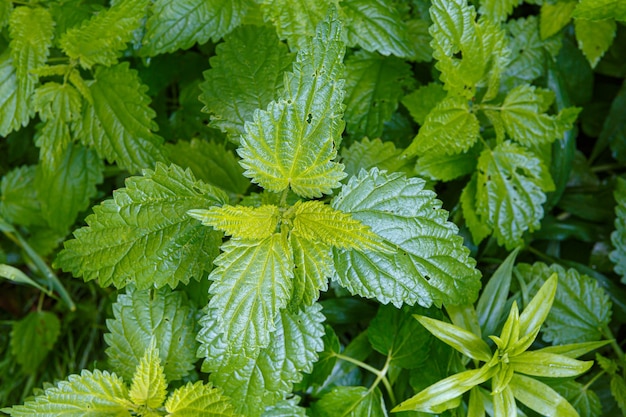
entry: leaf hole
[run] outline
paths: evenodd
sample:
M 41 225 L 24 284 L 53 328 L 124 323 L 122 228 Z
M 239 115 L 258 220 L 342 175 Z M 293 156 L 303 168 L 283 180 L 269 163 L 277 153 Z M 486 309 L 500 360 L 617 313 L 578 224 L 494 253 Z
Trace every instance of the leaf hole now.
M 311 124 L 312 119 L 312 115 L 310 112 L 307 117 L 306 123 L 307 122 L 309 124 Z

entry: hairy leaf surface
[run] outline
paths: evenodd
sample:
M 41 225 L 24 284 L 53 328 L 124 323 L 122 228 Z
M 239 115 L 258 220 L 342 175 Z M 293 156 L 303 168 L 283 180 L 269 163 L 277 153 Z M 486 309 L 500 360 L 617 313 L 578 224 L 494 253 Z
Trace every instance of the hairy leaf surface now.
M 290 306 L 295 308 L 302 305 L 309 306 L 319 298 L 320 291 L 326 291 L 328 288 L 328 279 L 332 274 L 332 260 L 330 254 L 330 245 L 320 241 L 311 241 L 293 232 L 290 236 L 290 243 L 293 256 L 294 268 L 293 288 L 290 300 Z
M 62 268 L 87 281 L 97 279 L 101 286 L 114 285 L 119 288 L 134 282 L 139 289 L 169 285 L 174 288 L 179 282 L 188 282 L 191 277 L 200 278 L 217 255 L 221 239 L 220 233 L 203 226 L 185 213 L 190 209 L 224 204 L 228 198 L 224 193 L 195 179 L 191 173 L 173 165 L 169 167 L 158 163 L 155 170 L 146 170 L 144 176 L 127 178 L 126 187 L 116 191 L 112 199 L 105 200 L 101 205 L 94 207 L 94 213 L 86 218 L 88 226 L 74 231 L 75 239 L 65 242 L 65 248 L 59 255 L 56 262 Z
M 333 248 L 333 257 L 336 270 L 335 279 L 353 293 L 376 299 L 385 304 L 391 302 L 396 306 L 418 303 L 426 307 L 443 303 L 460 304 L 473 301 L 477 294 L 480 273 L 474 268 L 475 263 L 463 246 L 455 225 L 447 221 L 448 213 L 441 209 L 441 202 L 435 199 L 435 193 L 424 189 L 424 181 L 416 178 L 408 179 L 399 174 L 387 174 L 375 168 L 367 172 L 362 170 L 358 177 L 353 177 L 331 203 L 334 208 L 346 212 L 367 225 L 387 243 L 398 248 L 395 253 L 387 254 L 375 251 L 362 251 Z
M 379 139 L 370 140 L 366 137 L 359 141 L 353 142 L 348 148 L 344 147 L 341 152 L 342 162 L 344 164 L 346 173 L 351 176 L 356 175 L 363 169 L 368 170 L 375 167 L 390 172 L 405 172 L 410 173 L 412 168 L 407 159 L 401 157 L 401 149 L 397 149 L 393 143 Z
M 41 7 L 18 7 L 11 13 L 9 21 L 9 31 L 11 39 L 10 46 L 10 51 L 16 70 L 17 79 L 21 87 L 28 95 L 32 94 L 34 87 L 37 82 L 37 77 L 29 74 L 30 70 L 43 66 L 47 59 L 54 32 L 54 23 L 48 9 Z
M 519 5 L 523 1 L 519 0 L 481 0 L 480 5 L 479 12 L 484 15 L 485 15 L 496 22 L 500 22 L 506 20 L 507 17 L 512 13 L 514 8 Z
M 188 305 L 183 292 L 171 291 L 166 288 L 158 290 L 137 290 L 129 286 L 124 294 L 118 296 L 117 302 L 113 304 L 113 319 L 108 319 L 106 323 L 109 332 L 103 336 L 108 346 L 106 352 L 112 369 L 126 380 L 131 381 L 138 365 L 154 339 L 163 366 L 166 379 L 170 382 L 178 380 L 186 376 L 191 370 L 195 361 L 196 344 L 194 340 L 194 312 Z
M 165 408 L 168 413 L 168 417 L 235 417 L 240 416 L 235 411 L 230 399 L 224 395 L 221 389 L 214 387 L 210 383 L 204 384 L 200 381 L 193 383 L 190 382 L 174 391 L 170 396 L 165 404 Z
M 306 47 L 308 38 L 315 35 L 316 31 L 316 27 L 324 18 L 327 14 L 330 5 L 330 1 L 310 0 L 263 0 L 261 6 L 266 21 L 272 22 L 280 39 L 287 40 L 292 50 L 299 50 Z
M 334 146 L 340 142 L 344 124 L 340 118 L 343 111 L 343 82 L 339 79 L 343 70 L 344 45 L 341 39 L 341 25 L 335 17 L 330 20 L 322 22 L 318 28 L 316 37 L 309 41 L 306 48 L 299 52 L 292 72 L 285 75 L 285 90 L 278 101 L 271 102 L 265 110 L 255 112 L 253 120 L 245 125 L 246 133 L 242 138 L 238 152 L 242 159 L 241 164 L 246 170 L 245 174 L 268 191 L 280 192 L 290 187 L 297 194 L 304 197 L 318 197 L 331 192 L 345 175 L 342 165 L 332 161 L 338 152 Z
M 259 207 L 237 206 L 225 205 L 221 207 L 213 207 L 203 210 L 200 209 L 187 211 L 189 215 L 201 221 L 203 225 L 210 226 L 217 230 L 221 230 L 226 234 L 236 238 L 247 239 L 263 239 L 269 237 L 276 232 L 280 218 L 280 212 L 278 207 L 273 205 L 263 205 Z
M 139 362 L 133 376 L 129 396 L 135 405 L 146 406 L 153 409 L 162 406 L 167 394 L 167 383 L 159 355 L 159 351 L 156 347 L 156 340 L 153 339 Z

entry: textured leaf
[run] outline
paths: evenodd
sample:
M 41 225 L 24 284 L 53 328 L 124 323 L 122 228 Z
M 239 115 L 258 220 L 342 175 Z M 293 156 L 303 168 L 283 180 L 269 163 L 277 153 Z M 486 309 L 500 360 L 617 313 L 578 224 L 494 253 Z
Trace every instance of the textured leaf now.
M 211 381 L 225 390 L 225 394 L 237 399 L 236 406 L 238 412 L 250 417 L 260 416 L 266 406 L 275 404 L 291 391 L 293 382 L 299 382 L 302 377 L 301 372 L 310 372 L 317 357 L 317 353 L 323 349 L 322 338 L 324 331 L 321 322 L 325 319 L 320 312 L 321 307 L 317 304 L 297 313 L 290 313 L 284 310 L 279 313 L 274 323 L 275 330 L 268 346 L 258 351 L 253 355 L 246 355 L 242 352 L 234 355 L 227 359 L 221 354 L 214 355 L 211 349 L 205 351 L 211 356 L 204 361 L 203 370 L 211 370 Z M 225 344 L 224 334 L 202 333 L 198 337 L 204 348 L 215 345 L 215 337 L 223 339 L 220 343 Z M 209 326 L 215 326 L 209 322 L 219 319 L 211 309 L 201 323 L 204 330 Z
M 0 56 L 0 114 L 4 115 L 0 119 L 0 136 L 5 136 L 10 132 L 28 124 L 29 119 L 34 115 L 34 110 L 30 105 L 30 100 L 34 87 L 21 85 L 18 81 L 16 68 L 11 57 L 11 51 L 8 47 Z
M 480 126 L 477 117 L 470 109 L 467 98 L 458 96 L 450 96 L 439 102 L 427 116 L 415 139 L 405 152 L 408 156 L 417 155 L 428 155 L 432 156 L 453 155 L 467 151 L 478 139 Z
M 58 256 L 56 264 L 77 276 L 82 276 L 85 281 L 96 279 L 101 286 L 114 285 L 120 289 L 129 283 L 135 283 L 139 289 L 169 285 L 174 288 L 179 282 L 187 283 L 191 277 L 200 278 L 216 256 L 221 242 L 221 234 L 203 226 L 185 213 L 190 209 L 224 204 L 227 198 L 221 191 L 196 180 L 191 173 L 173 165 L 168 167 L 158 163 L 154 171 L 146 170 L 143 177 L 131 177 L 126 180 L 126 187 L 116 191 L 112 199 L 105 200 L 101 205 L 94 207 L 94 213 L 85 219 L 89 226 L 76 230 L 73 239 L 65 242 L 65 248 Z
M 578 342 L 588 342 L 600 340 L 602 336 L 601 329 L 610 322 L 612 307 L 609 297 L 595 279 L 581 274 L 575 269 L 566 270 L 555 263 L 549 267 L 541 262 L 533 265 L 521 264 L 515 267 L 527 283 L 536 280 L 538 286 L 556 272 L 559 277 L 559 283 L 552 308 L 542 329 L 544 340 L 556 345 Z
M 337 354 L 341 352 L 341 345 L 337 336 L 332 327 L 325 325 L 325 333 L 323 338 L 324 350 L 319 353 L 319 357 L 314 366 L 313 371 L 304 377 L 304 383 L 310 386 L 322 386 L 327 379 L 331 374 L 337 362 Z
M 613 375 L 610 382 L 610 388 L 611 392 L 619 407 L 622 411 L 622 413 L 626 413 L 626 382 L 624 378 L 618 375 Z
M 242 20 L 248 11 L 249 6 L 247 2 L 243 0 L 181 0 L 174 2 L 163 0 L 156 0 L 152 6 L 150 15 L 147 21 L 141 54 L 152 56 L 181 49 L 188 49 L 196 43 L 203 44 L 210 39 L 215 42 L 241 24 Z
M 553 4 L 545 2 L 541 5 L 540 14 L 540 30 L 541 38 L 544 39 L 548 38 L 556 34 L 569 23 L 573 12 L 578 3 L 577 1 L 559 1 Z
M 128 63 L 123 63 L 110 68 L 98 67 L 95 72 L 95 81 L 91 84 L 89 89 L 93 98 L 93 105 L 86 105 L 82 119 L 79 123 L 76 134 L 85 145 L 94 147 L 100 157 L 105 158 L 111 163 L 115 163 L 134 174 L 144 168 L 153 168 L 156 162 L 165 161 L 160 148 L 162 139 L 153 133 L 157 127 L 153 120 L 155 113 L 149 106 L 150 100 L 146 94 L 147 87 L 142 84 L 135 71 L 130 69 Z
M 269 237 L 277 231 L 281 214 L 278 207 L 273 205 L 263 205 L 259 207 L 235 206 L 225 205 L 221 207 L 212 207 L 208 209 L 199 209 L 187 211 L 190 216 L 202 221 L 203 225 L 212 227 L 236 238 L 249 239 L 263 239 Z
M 116 2 L 108 9 L 102 9 L 90 19 L 84 21 L 81 25 L 68 29 L 59 41 L 62 51 L 72 59 L 77 60 L 83 68 L 90 68 L 97 64 L 108 66 L 116 64 L 127 44 L 133 37 L 133 31 L 139 27 L 142 20 L 145 16 L 146 9 L 148 4 L 148 0 L 121 0 Z
M 626 21 L 626 4 L 620 0 L 581 0 L 574 11 L 573 17 L 580 19 L 596 20 L 613 19 L 622 21 Z
M 565 398 L 576 410 L 580 416 L 594 417 L 598 417 L 602 415 L 602 404 L 596 392 L 588 388 L 577 382 L 569 380 L 570 381 L 560 381 L 557 383 L 550 383 L 550 386 Z
M 80 375 L 70 375 L 66 381 L 59 382 L 56 386 L 45 389 L 44 393 L 28 401 L 23 405 L 15 406 L 9 410 L 10 415 L 16 417 L 26 416 L 53 417 L 63 416 L 74 417 L 98 415 L 114 417 L 130 417 L 131 413 L 127 409 L 123 402 L 128 400 L 128 390 L 122 379 L 113 374 L 97 370 L 93 372 L 83 370 Z
M 347 131 L 357 139 L 363 136 L 378 137 L 382 134 L 385 122 L 389 120 L 398 106 L 398 102 L 403 94 L 403 86 L 411 76 L 410 67 L 404 62 L 396 58 L 384 57 L 370 53 L 360 51 L 346 59 L 346 80 L 345 84 L 346 94 L 345 102 L 346 108 L 345 115 Z
M 23 166 L 14 169 L 3 175 L 0 184 L 0 216 L 10 223 L 27 226 L 32 224 L 39 225 L 44 224 L 40 210 L 40 202 L 37 197 L 37 193 L 34 186 L 35 172 L 36 166 Z
M 446 97 L 446 93 L 442 85 L 438 83 L 432 82 L 427 85 L 419 87 L 419 88 L 403 98 L 402 103 L 409 111 L 414 120 L 420 125 L 424 125 L 427 116 L 435 107 L 439 103 Z
M 368 337 L 373 348 L 380 353 L 391 357 L 391 364 L 410 369 L 418 367 L 427 359 L 432 338 L 427 330 L 414 319 L 413 314 L 421 314 L 426 312 L 423 308 L 417 307 L 409 308 L 405 305 L 401 310 L 391 306 L 382 305 L 368 327 Z
M 51 122 L 57 119 L 62 122 L 71 122 L 77 120 L 80 116 L 82 105 L 82 98 L 77 90 L 69 84 L 61 84 L 54 82 L 47 82 L 36 89 L 34 97 L 34 107 L 44 122 Z
M 496 22 L 500 22 L 506 20 L 509 15 L 513 12 L 513 9 L 521 3 L 521 0 L 481 0 L 480 5 L 479 12 L 484 15 Z
M 168 413 L 166 417 L 214 417 L 218 416 L 222 417 L 237 416 L 229 398 L 224 396 L 221 389 L 213 387 L 210 383 L 204 384 L 200 381 L 193 383 L 190 382 L 174 391 L 170 396 L 165 404 L 165 408 Z
M 413 52 L 407 26 L 403 21 L 400 13 L 390 0 L 342 0 L 340 4 L 342 13 L 345 17 L 347 46 L 353 46 L 357 45 L 367 51 L 378 52 L 383 55 L 393 55 L 404 58 L 412 58 Z
M 24 373 L 28 374 L 36 372 L 39 366 L 53 347 L 60 333 L 61 322 L 56 315 L 50 312 L 44 311 L 36 311 L 30 313 L 22 319 L 14 323 L 11 333 L 11 350 L 17 361 L 21 366 Z
M 591 368 L 593 361 L 582 361 L 561 355 L 544 352 L 528 351 L 512 358 L 509 363 L 516 373 L 520 373 L 533 376 L 557 378 L 572 377 L 578 376 Z
M 576 19 L 574 23 L 577 42 L 579 47 L 589 62 L 592 68 L 596 66 L 599 61 L 612 44 L 616 34 L 617 25 L 614 20 L 609 20 L 593 21 L 581 19 Z
M 618 177 L 616 181 L 616 185 L 614 195 L 616 202 L 615 210 L 616 218 L 614 222 L 615 228 L 611 235 L 611 239 L 614 249 L 609 255 L 611 260 L 614 264 L 614 271 L 622 277 L 622 283 L 626 283 L 626 180 Z
M 340 386 L 335 388 L 324 396 L 312 406 L 316 417 L 358 417 L 362 416 L 377 417 L 387 417 L 386 409 L 382 395 L 378 388 L 371 390 L 365 387 L 359 386 Z
M 204 72 L 204 82 L 199 85 L 202 91 L 200 99 L 206 106 L 202 110 L 211 114 L 211 125 L 227 133 L 232 141 L 239 144 L 239 136 L 245 133 L 244 126 L 245 121 L 252 120 L 255 109 L 265 109 L 268 104 L 277 97 L 279 88 L 283 86 L 283 73 L 291 66 L 294 56 L 288 53 L 286 46 L 277 39 L 275 31 L 271 28 L 258 26 L 242 26 L 230 33 L 216 48 L 216 55 L 210 59 L 211 69 Z
M 273 23 L 280 39 L 287 40 L 292 50 L 300 50 L 307 46 L 307 38 L 315 35 L 316 31 L 316 27 L 324 18 L 327 14 L 330 5 L 330 1 L 308 0 L 263 0 L 261 4 L 265 20 Z
M 11 55 L 16 69 L 17 80 L 27 95 L 31 95 L 38 78 L 32 76 L 28 71 L 45 65 L 54 32 L 54 23 L 48 9 L 41 7 L 18 7 L 11 13 L 9 21 L 9 31 L 11 39 L 10 46 Z
M 420 19 L 412 19 L 407 21 L 408 35 L 411 42 L 410 46 L 413 51 L 411 55 L 411 58 L 418 62 L 431 62 L 433 57 L 432 58 L 433 51 L 430 44 L 432 39 L 429 30 L 429 20 L 428 22 L 424 16 Z
M 546 201 L 545 192 L 553 189 L 553 183 L 546 167 L 536 156 L 511 142 L 504 142 L 492 150 L 488 149 L 484 150 L 479 158 L 478 165 L 476 204 L 477 213 L 483 222 L 493 229 L 499 244 L 511 249 L 521 243 L 523 233 L 528 230 L 532 231 L 538 229 L 543 215 L 542 204 Z
M 378 139 L 371 140 L 367 137 L 359 141 L 353 142 L 349 148 L 342 148 L 341 155 L 342 159 L 341 161 L 345 166 L 344 171 L 350 176 L 358 174 L 361 169 L 369 170 L 374 167 L 391 172 L 411 172 L 411 166 L 407 164 L 407 159 L 400 157 L 401 153 L 401 149 L 397 149 L 392 142 Z
M 547 385 L 535 379 L 516 374 L 511 379 L 510 386 L 516 399 L 530 408 L 543 415 L 549 415 L 563 417 L 577 417 L 578 414 L 570 403 Z
M 168 154 L 168 158 L 175 164 L 184 168 L 190 168 L 196 178 L 208 184 L 219 187 L 233 195 L 244 195 L 250 184 L 249 180 L 243 176 L 243 170 L 234 154 L 223 145 L 213 142 L 209 142 L 197 139 L 193 139 L 189 142 L 180 140 L 174 144 L 167 143 L 165 146 Z
M 331 203 L 334 208 L 346 212 L 367 225 L 387 243 L 397 246 L 397 253 L 391 254 L 350 250 L 332 249 L 336 271 L 335 279 L 353 293 L 378 300 L 384 304 L 391 302 L 399 308 L 404 302 L 411 305 L 417 302 L 426 308 L 433 304 L 439 306 L 443 303 L 456 304 L 471 303 L 476 297 L 480 273 L 474 268 L 475 263 L 468 255 L 468 251 L 463 246 L 455 225 L 447 221 L 448 213 L 444 210 L 432 191 L 424 190 L 424 180 L 414 178 L 408 179 L 398 174 L 387 174 L 374 168 L 368 172 L 362 171 L 358 177 L 353 177 Z
M 472 147 L 468 152 L 451 155 L 440 155 L 435 152 L 428 152 L 418 158 L 414 171 L 420 176 L 445 181 L 449 181 L 469 174 L 475 171 L 479 154 L 482 146 L 478 145 Z
M 339 20 L 332 19 L 321 23 L 316 36 L 297 56 L 292 72 L 285 75 L 285 90 L 278 101 L 271 102 L 265 111 L 256 112 L 253 121 L 246 124 L 246 133 L 242 138 L 238 152 L 242 158 L 241 164 L 247 171 L 243 173 L 268 191 L 280 192 L 290 187 L 297 194 L 304 197 L 317 197 L 331 192 L 345 175 L 342 165 L 332 161 L 336 156 L 335 143 L 339 144 L 344 125 L 340 118 L 343 110 L 343 82 L 339 79 L 343 69 L 342 61 L 344 49 Z
M 330 253 L 330 245 L 319 241 L 312 241 L 304 238 L 293 232 L 290 236 L 290 243 L 293 256 L 294 268 L 293 288 L 290 300 L 290 306 L 297 307 L 301 305 L 309 306 L 319 298 L 319 292 L 328 290 L 328 279 L 332 274 L 332 259 Z
M 275 330 L 274 323 L 280 310 L 286 306 L 292 291 L 293 263 L 286 236 L 276 233 L 259 241 L 231 239 L 221 247 L 223 252 L 214 262 L 216 267 L 208 278 L 213 281 L 210 290 L 212 296 L 209 306 L 216 311 L 221 328 L 230 347 L 237 352 L 246 352 L 251 355 L 270 343 L 270 334 Z
M 135 405 L 146 406 L 149 408 L 157 408 L 163 405 L 167 394 L 167 383 L 159 355 L 159 351 L 156 346 L 156 340 L 153 339 L 138 364 L 132 380 L 129 396 Z
M 478 213 L 477 204 L 478 193 L 477 192 L 477 174 L 474 174 L 464 188 L 461 194 L 460 201 L 466 226 L 467 226 L 472 236 L 473 243 L 477 246 L 481 241 L 492 233 L 492 228 L 482 220 Z
M 195 326 L 194 312 L 189 306 L 183 293 L 167 289 L 138 291 L 129 285 L 125 294 L 119 295 L 117 301 L 113 306 L 114 319 L 108 319 L 106 323 L 109 332 L 103 336 L 108 346 L 106 351 L 111 368 L 126 380 L 131 381 L 138 365 L 154 339 L 164 370 L 166 379 L 170 382 L 178 380 L 189 374 L 196 360 L 195 356 L 196 344 L 194 340 L 195 334 L 194 330 Z
M 289 399 L 281 401 L 274 405 L 266 408 L 264 414 L 263 412 L 262 417 L 307 417 L 306 413 L 306 409 L 298 405 L 300 399 L 297 395 Z

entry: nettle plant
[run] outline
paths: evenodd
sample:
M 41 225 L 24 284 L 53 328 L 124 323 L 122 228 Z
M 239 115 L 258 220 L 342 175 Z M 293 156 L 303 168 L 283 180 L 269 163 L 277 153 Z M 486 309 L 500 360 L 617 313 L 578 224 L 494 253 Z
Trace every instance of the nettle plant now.
M 27 284 L 75 309 L 78 304 L 43 258 L 55 254 L 53 266 L 108 290 L 115 298 L 104 336 L 107 359 L 36 392 L 22 404 L 1 409 L 11 415 L 267 416 L 420 416 L 430 413 L 454 416 L 577 415 L 599 416 L 603 412 L 598 395 L 590 387 L 597 381 L 609 381 L 610 410 L 625 409 L 624 353 L 609 326 L 614 305 L 626 312 L 621 290 L 605 276 L 538 262 L 514 264 L 521 252 L 529 259 L 555 260 L 528 245 L 544 219 L 566 191 L 576 149 L 574 125 L 582 109 L 571 104 L 558 58 L 572 18 L 585 65 L 596 65 L 613 40 L 589 47 L 592 31 L 615 32 L 624 10 L 605 15 L 589 0 L 544 3 L 538 16 L 509 17 L 521 1 L 482 1 L 478 10 L 464 0 L 397 2 L 362 0 L 301 2 L 247 2 L 119 0 L 107 8 L 77 1 L 18 4 L 0 1 L 0 24 L 6 25 L 0 58 L 0 132 L 11 139 L 30 134 L 39 150 L 39 163 L 10 169 L 1 182 L 0 229 L 28 258 L 36 279 L 10 264 L 0 265 L 0 276 Z M 10 349 L 20 365 L 34 373 L 62 332 L 58 316 L 42 308 L 42 297 L 35 311 L 13 325 Z M 615 199 L 618 203 L 611 257 L 618 275 L 624 275 L 626 183 L 618 178 Z M 151 101 L 155 89 L 190 73 L 194 79 L 172 93 L 178 102 L 170 113 Z M 454 183 L 458 190 L 452 221 L 432 185 Z M 501 264 L 483 280 L 475 259 L 482 241 L 486 258 Z M 96 196 L 100 201 L 60 251 L 55 250 Z M 106 179 L 123 180 L 110 195 L 97 187 Z M 209 68 L 199 80 L 197 60 L 211 55 Z M 610 345 L 596 361 L 577 359 Z M 37 347 L 35 359 L 27 357 L 31 339 Z M 155 134 L 159 122 L 165 139 Z

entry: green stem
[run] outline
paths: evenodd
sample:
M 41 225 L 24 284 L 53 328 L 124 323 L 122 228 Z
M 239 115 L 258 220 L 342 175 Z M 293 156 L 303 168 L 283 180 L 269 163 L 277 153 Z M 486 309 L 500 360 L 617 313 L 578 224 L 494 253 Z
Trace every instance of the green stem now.
M 607 372 L 603 370 L 600 371 L 602 372 L 600 372 L 593 377 L 589 382 L 582 387 L 582 391 L 586 391 L 591 385 L 603 375 Z
M 608 326 L 609 325 L 606 325 L 602 327 L 602 332 L 609 341 L 613 349 L 620 360 L 621 361 L 625 360 L 624 359 L 624 352 L 617 342 L 612 332 Z
M 68 306 L 71 311 L 75 311 L 76 307 L 68 292 L 67 291 L 53 271 L 32 247 L 28 243 L 16 229 L 11 232 L 4 232 L 6 236 L 23 249 L 33 262 L 39 271 L 45 278 L 48 282 L 49 287 L 53 288 L 57 291 L 61 298 Z
M 287 187 L 282 193 L 280 201 L 280 207 L 287 207 L 287 200 L 289 191 L 289 187 Z
M 593 173 L 597 173 L 606 171 L 623 170 L 624 168 L 623 164 L 619 163 L 614 163 L 616 164 L 605 164 L 592 167 L 591 166 L 591 170 Z
M 391 360 L 389 355 L 382 370 L 379 370 L 363 362 L 348 356 L 339 353 L 335 353 L 335 355 L 338 359 L 346 361 L 354 364 L 376 375 L 376 379 L 372 385 L 369 389 L 370 392 L 380 383 L 382 382 L 386 389 L 392 406 L 396 405 L 396 398 L 390 383 L 386 376 Z

